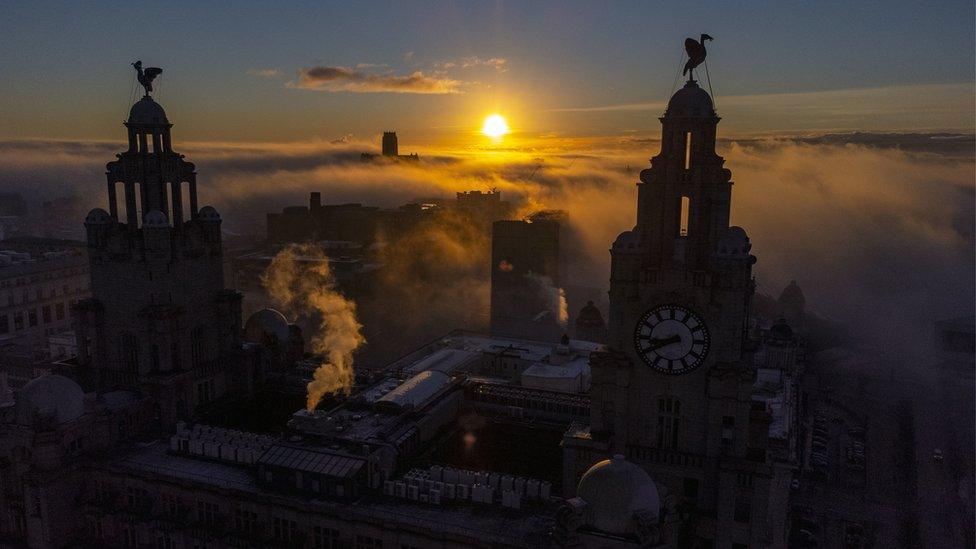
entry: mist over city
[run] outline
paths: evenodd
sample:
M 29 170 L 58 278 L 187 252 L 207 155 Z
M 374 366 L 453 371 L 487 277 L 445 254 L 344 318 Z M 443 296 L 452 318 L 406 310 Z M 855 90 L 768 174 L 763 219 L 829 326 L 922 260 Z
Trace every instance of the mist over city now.
M 0 279 L 0 545 L 15 547 L 723 547 L 974 547 L 976 342 L 976 43 L 973 5 L 952 2 L 918 14 L 910 4 L 794 6 L 610 3 L 604 12 L 584 3 L 467 5 L 448 2 L 414 6 L 240 6 L 230 15 L 190 3 L 173 12 L 149 4 L 84 9 L 57 3 L 10 7 L 0 57 L 9 68 L 0 93 Z

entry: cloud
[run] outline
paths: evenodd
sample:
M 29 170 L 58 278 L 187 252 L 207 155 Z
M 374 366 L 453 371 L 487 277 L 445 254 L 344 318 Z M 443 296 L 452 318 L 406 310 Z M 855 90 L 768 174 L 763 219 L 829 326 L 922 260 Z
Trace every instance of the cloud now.
M 281 71 L 277 69 L 272 69 L 251 69 L 247 70 L 246 74 L 251 76 L 255 76 L 265 78 L 269 78 L 276 77 L 281 75 Z
M 372 93 L 459 94 L 462 82 L 417 71 L 409 75 L 378 75 L 344 67 L 316 66 L 300 69 L 298 82 L 288 82 L 289 87 L 311 90 L 334 92 Z
M 880 134 L 859 133 L 767 139 L 722 140 L 719 145 L 734 178 L 732 222 L 747 229 L 759 260 L 754 269 L 761 292 L 776 295 L 789 280 L 798 279 L 814 312 L 857 325 L 863 335 L 915 343 L 925 336 L 930 319 L 967 314 L 976 296 L 976 255 L 973 138 L 971 134 Z M 375 142 L 313 142 L 276 144 L 176 143 L 177 149 L 197 165 L 201 203 L 216 205 L 228 230 L 261 236 L 265 214 L 307 201 L 309 191 L 322 191 L 324 203 L 356 202 L 392 208 L 422 197 L 451 197 L 455 191 L 497 188 L 524 213 L 537 209 L 563 209 L 568 212 L 566 252 L 572 269 L 560 276 L 563 287 L 588 286 L 605 291 L 609 277 L 609 247 L 617 235 L 635 224 L 637 174 L 658 147 L 656 139 L 616 138 L 595 139 L 544 139 L 526 148 L 488 155 L 476 150 L 419 149 L 421 162 L 381 164 L 360 162 L 359 151 L 376 149 Z M 71 191 L 104 208 L 104 163 L 125 147 L 120 142 L 0 141 L 0 189 L 22 192 L 33 204 Z M 445 277 L 442 299 L 418 299 L 418 306 L 437 302 L 439 308 L 430 318 L 445 333 L 487 305 L 486 281 L 477 274 Z M 439 242 L 436 250 L 451 250 L 459 263 L 478 264 L 488 260 L 457 247 L 455 227 L 416 240 Z M 421 269 L 435 262 L 425 255 L 398 258 L 405 268 Z M 453 311 L 452 303 L 465 303 L 466 311 Z M 476 300 L 450 299 L 458 295 L 480 296 Z
M 455 61 L 446 61 L 435 64 L 436 69 L 444 70 L 454 68 L 467 69 L 479 67 L 485 67 L 492 68 L 500 72 L 507 72 L 507 59 L 495 57 L 489 58 L 483 58 L 472 56 L 470 57 L 464 57 Z

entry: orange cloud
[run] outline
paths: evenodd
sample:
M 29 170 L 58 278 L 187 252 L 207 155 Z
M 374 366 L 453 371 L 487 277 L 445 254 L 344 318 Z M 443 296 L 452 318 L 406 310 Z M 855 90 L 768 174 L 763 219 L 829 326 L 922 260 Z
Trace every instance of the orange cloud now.
M 460 94 L 462 82 L 447 78 L 430 75 L 417 71 L 409 75 L 378 75 L 344 67 L 315 66 L 301 69 L 300 68 L 298 82 L 288 82 L 289 87 L 309 90 L 335 92 L 372 93 Z

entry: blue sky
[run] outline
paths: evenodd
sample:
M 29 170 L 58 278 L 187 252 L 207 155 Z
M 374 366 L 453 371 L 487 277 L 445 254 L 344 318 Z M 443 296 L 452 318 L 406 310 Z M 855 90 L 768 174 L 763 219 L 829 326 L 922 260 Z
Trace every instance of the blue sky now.
M 472 130 L 487 112 L 504 112 L 516 130 L 534 134 L 582 135 L 638 132 L 646 126 L 655 130 L 653 109 L 670 94 L 685 37 L 709 32 L 709 70 L 720 111 L 726 97 L 732 110 L 722 112 L 730 129 L 746 132 L 848 129 L 971 129 L 974 73 L 974 2 L 953 0 L 927 4 L 911 2 L 591 2 L 337 3 L 177 2 L 61 3 L 27 2 L 6 4 L 0 23 L 0 116 L 8 122 L 0 130 L 4 137 L 115 138 L 131 99 L 132 60 L 164 67 L 158 95 L 184 138 L 204 140 L 292 140 L 374 134 L 387 127 L 405 128 L 419 135 L 441 137 Z M 401 77 L 416 73 L 460 83 L 452 94 L 374 93 L 305 89 L 295 86 L 300 68 L 343 67 L 370 75 Z M 836 114 L 851 111 L 837 91 L 867 89 L 877 92 L 852 104 L 856 116 L 841 120 Z M 830 117 L 806 112 L 820 104 L 815 92 L 832 92 L 829 100 L 841 102 Z M 792 114 L 789 100 L 770 113 L 760 95 L 803 99 Z M 648 109 L 589 110 L 647 103 Z

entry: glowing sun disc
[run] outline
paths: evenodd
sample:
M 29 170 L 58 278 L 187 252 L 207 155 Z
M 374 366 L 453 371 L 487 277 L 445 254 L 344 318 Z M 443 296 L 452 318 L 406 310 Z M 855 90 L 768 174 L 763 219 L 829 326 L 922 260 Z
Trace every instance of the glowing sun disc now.
M 484 135 L 494 138 L 499 138 L 511 132 L 505 119 L 501 115 L 495 114 L 489 116 L 485 119 L 481 130 Z

